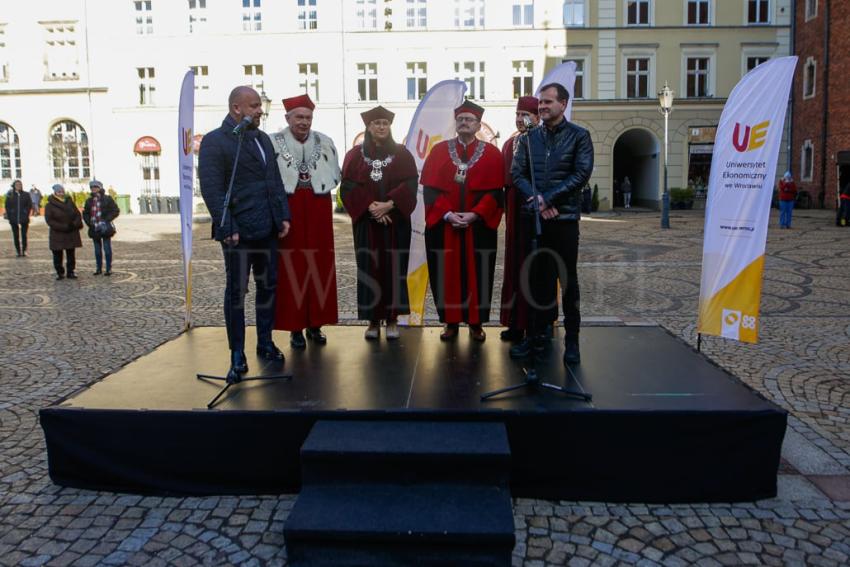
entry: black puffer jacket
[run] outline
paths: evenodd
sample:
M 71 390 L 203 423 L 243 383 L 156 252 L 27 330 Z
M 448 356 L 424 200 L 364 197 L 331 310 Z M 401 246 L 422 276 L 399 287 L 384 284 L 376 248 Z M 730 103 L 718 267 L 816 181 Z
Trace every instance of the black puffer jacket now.
M 589 179 L 593 169 L 594 157 L 593 145 L 588 131 L 564 119 L 553 131 L 542 125 L 533 129 L 526 135 L 520 136 L 515 153 L 511 173 L 515 185 L 527 198 L 532 196 L 531 175 L 528 160 L 528 144 L 530 139 L 534 163 L 534 173 L 537 189 L 547 204 L 556 206 L 559 212 L 558 220 L 576 220 L 580 218 L 581 193 L 582 189 Z
M 114 221 L 120 215 L 120 210 L 112 197 L 101 190 L 97 197 L 100 201 L 101 213 L 101 221 L 110 222 Z M 82 214 L 83 221 L 87 225 L 88 229 L 87 233 L 89 238 L 95 239 L 96 235 L 94 231 L 94 227 L 95 223 L 91 217 L 92 209 L 95 196 L 90 196 L 85 202 Z
M 28 224 L 32 207 L 32 202 L 29 193 L 11 190 L 6 194 L 5 205 L 5 218 L 12 224 Z

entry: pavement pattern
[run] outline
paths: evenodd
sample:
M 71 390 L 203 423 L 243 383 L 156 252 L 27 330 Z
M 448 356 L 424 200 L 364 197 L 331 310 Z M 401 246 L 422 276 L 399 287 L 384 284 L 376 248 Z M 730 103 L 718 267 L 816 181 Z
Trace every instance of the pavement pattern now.
M 282 529 L 296 496 L 161 497 L 108 493 L 65 488 L 51 484 L 38 412 L 180 334 L 183 322 L 182 263 L 176 217 L 127 217 L 118 220 L 113 277 L 92 276 L 94 261 L 90 240 L 78 252 L 78 281 L 55 281 L 44 226 L 37 218 L 30 231 L 30 257 L 16 259 L 7 225 L 0 232 L 0 565 L 242 565 L 286 565 Z M 839 566 L 850 562 L 850 229 L 835 228 L 831 212 L 796 211 L 793 230 L 779 230 L 775 210 L 768 237 L 759 345 L 745 345 L 710 337 L 703 339 L 703 353 L 791 414 L 780 469 L 778 498 L 750 503 L 663 505 L 575 502 L 517 499 L 514 507 L 517 541 L 512 562 L 516 565 L 802 565 Z M 581 221 L 580 267 L 582 310 L 587 325 L 643 321 L 658 323 L 686 341 L 695 345 L 703 220 L 701 211 L 673 212 L 670 230 L 661 231 L 657 214 L 620 212 Z M 194 249 L 194 317 L 196 325 L 224 325 L 221 309 L 224 281 L 219 245 L 206 239 L 210 225 L 199 224 Z M 335 222 L 340 310 L 343 323 L 355 323 L 355 272 L 350 226 L 340 215 Z M 489 340 L 498 340 L 498 328 L 491 328 Z M 497 268 L 497 291 L 502 278 Z

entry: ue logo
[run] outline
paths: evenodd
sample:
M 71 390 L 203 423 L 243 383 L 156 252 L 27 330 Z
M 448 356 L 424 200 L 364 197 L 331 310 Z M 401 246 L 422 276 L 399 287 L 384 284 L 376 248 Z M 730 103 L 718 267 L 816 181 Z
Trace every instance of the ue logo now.
M 732 139 L 733 145 L 738 152 L 747 152 L 765 146 L 767 133 L 771 121 L 765 121 L 753 126 L 745 126 L 744 132 L 742 138 L 740 131 L 741 127 L 741 123 L 736 123 L 733 133 Z

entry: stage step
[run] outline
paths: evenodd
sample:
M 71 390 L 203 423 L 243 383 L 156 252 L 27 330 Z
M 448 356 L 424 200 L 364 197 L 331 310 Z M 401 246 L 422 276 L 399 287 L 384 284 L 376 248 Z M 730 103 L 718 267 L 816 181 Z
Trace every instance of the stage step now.
M 468 423 L 318 421 L 302 447 L 302 489 L 284 528 L 289 564 L 296 566 L 351 566 L 452 565 L 509 566 L 515 541 L 511 497 L 507 484 L 511 457 L 503 423 L 472 422 Z
M 389 421 L 385 422 L 365 421 L 329 421 L 316 422 L 301 449 L 302 478 L 311 484 L 342 481 L 347 482 L 464 482 L 476 484 L 506 485 L 508 481 L 511 455 L 504 424 L 500 422 L 467 422 Z

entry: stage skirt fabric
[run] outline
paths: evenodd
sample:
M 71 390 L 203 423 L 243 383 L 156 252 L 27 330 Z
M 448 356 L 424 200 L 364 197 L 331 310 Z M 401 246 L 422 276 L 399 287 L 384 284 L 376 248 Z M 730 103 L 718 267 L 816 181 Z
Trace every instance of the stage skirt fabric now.
M 279 240 L 278 255 L 278 283 L 276 297 L 274 329 L 292 331 L 338 323 L 337 291 L 333 231 L 333 202 L 330 194 L 316 195 L 310 190 L 299 189 L 287 197 L 292 219 L 290 233 L 283 239 Z

